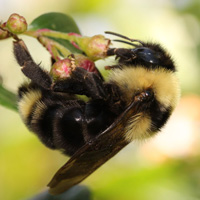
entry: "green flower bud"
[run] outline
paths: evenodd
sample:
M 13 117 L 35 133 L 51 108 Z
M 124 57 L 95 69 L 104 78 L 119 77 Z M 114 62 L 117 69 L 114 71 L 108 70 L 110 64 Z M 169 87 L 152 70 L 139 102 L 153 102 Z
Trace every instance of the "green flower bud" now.
M 105 38 L 103 35 L 96 35 L 92 37 L 77 37 L 76 41 L 80 49 L 85 52 L 86 55 L 94 61 L 101 59 L 107 58 L 106 57 L 106 53 L 110 43 L 110 40 Z
M 12 14 L 9 18 L 6 24 L 6 26 L 10 32 L 11 32 L 15 34 L 19 34 L 25 32 L 27 29 L 27 23 L 24 17 L 21 16 L 17 14 Z
M 5 39 L 9 37 L 9 32 L 7 31 L 3 31 L 5 30 L 0 29 L 0 40 L 1 40 Z

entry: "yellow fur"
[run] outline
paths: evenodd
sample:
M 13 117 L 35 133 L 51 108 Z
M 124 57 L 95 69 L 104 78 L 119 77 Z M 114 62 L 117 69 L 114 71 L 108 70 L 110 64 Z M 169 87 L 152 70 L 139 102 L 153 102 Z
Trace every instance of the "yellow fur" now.
M 153 70 L 149 70 L 142 67 L 132 68 L 128 67 L 124 67 L 123 70 L 117 69 L 113 70 L 113 72 L 110 77 L 110 81 L 111 80 L 117 83 L 125 94 L 126 94 L 127 102 L 130 102 L 134 94 L 145 90 L 149 88 L 152 88 L 154 92 L 155 97 L 160 103 L 166 107 L 172 106 L 170 107 L 174 108 L 175 107 L 178 101 L 180 94 L 178 80 L 175 73 L 162 68 Z
M 149 128 L 151 127 L 151 120 L 148 116 L 143 113 L 140 113 L 136 115 L 138 116 L 133 116 L 132 119 L 129 120 L 129 124 L 125 127 L 125 138 L 129 141 L 136 140 L 134 139 L 142 140 L 142 139 L 150 137 L 152 134 L 153 133 L 149 134 L 150 132 Z
M 27 119 L 31 113 L 32 109 L 32 108 L 35 104 L 37 100 L 38 101 L 40 100 L 42 96 L 41 91 L 37 90 L 30 90 L 30 91 L 23 95 L 23 96 L 20 100 L 18 104 L 18 106 L 22 119 L 26 122 Z
M 178 80 L 175 73 L 171 71 L 161 68 L 156 69 L 152 70 L 145 69 L 144 67 L 138 67 L 134 68 L 123 66 L 123 70 L 117 69 L 113 70 L 109 78 L 109 79 L 117 84 L 125 95 L 126 99 L 124 99 L 127 103 L 131 102 L 133 97 L 136 93 L 144 91 L 149 88 L 153 90 L 155 97 L 160 103 L 163 109 L 171 108 L 173 111 L 180 97 L 180 91 L 179 87 Z M 125 130 L 125 136 L 127 140 L 140 139 L 144 139 L 155 133 L 149 133 L 152 123 L 150 118 L 151 117 L 144 113 L 140 113 L 136 115 L 138 116 L 133 116 L 133 118 L 129 120 L 129 123 Z
M 31 122 L 34 123 L 36 123 L 41 116 L 41 115 L 44 111 L 45 110 L 47 109 L 47 104 L 46 106 L 43 102 L 39 101 L 38 100 L 37 104 L 34 105 L 36 106 L 33 112 L 32 118 Z

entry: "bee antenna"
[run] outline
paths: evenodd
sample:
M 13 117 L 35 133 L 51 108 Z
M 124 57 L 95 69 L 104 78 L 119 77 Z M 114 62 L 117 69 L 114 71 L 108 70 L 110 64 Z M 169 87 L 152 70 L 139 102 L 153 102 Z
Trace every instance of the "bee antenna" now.
M 135 47 L 139 47 L 139 45 L 129 42 L 121 40 L 114 40 L 112 41 L 124 43 Z
M 137 42 L 141 44 L 143 47 L 144 45 L 144 43 L 142 41 L 134 39 L 129 38 L 123 35 L 113 32 L 109 31 L 105 31 L 105 34 L 108 34 L 117 36 L 123 38 L 132 42 Z

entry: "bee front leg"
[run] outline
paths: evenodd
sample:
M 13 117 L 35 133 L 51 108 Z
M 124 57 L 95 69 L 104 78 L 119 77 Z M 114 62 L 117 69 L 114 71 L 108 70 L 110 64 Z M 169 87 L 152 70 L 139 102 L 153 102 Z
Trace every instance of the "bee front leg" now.
M 85 95 L 93 99 L 105 99 L 107 95 L 106 96 L 106 92 L 104 84 L 102 77 L 98 75 L 99 74 L 93 72 L 89 72 L 86 70 L 80 67 L 76 67 L 72 72 L 71 76 L 68 78 L 64 80 L 60 80 L 54 83 L 52 89 L 57 92 L 65 92 L 74 94 Z
M 35 83 L 46 89 L 50 89 L 52 82 L 51 78 L 48 73 L 43 70 L 39 65 L 34 62 L 25 44 L 22 40 L 19 40 L 14 42 L 14 54 L 16 59 L 18 63 L 22 68 L 21 69 L 24 74 L 31 80 Z

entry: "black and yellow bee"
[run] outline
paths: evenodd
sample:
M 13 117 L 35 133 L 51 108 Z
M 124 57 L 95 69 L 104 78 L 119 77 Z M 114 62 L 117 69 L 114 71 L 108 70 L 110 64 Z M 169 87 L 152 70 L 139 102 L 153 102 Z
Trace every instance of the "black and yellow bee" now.
M 70 160 L 59 170 L 49 184 L 51 194 L 57 194 L 62 192 L 83 180 L 99 167 L 112 157 L 131 141 L 136 139 L 141 140 L 152 136 L 160 130 L 166 122 L 177 104 L 179 97 L 179 86 L 176 74 L 176 68 L 170 55 L 158 44 L 144 42 L 137 40 L 133 40 L 119 34 L 111 32 L 106 32 L 120 37 L 126 40 L 116 40 L 133 46 L 133 48 L 116 48 L 108 49 L 107 56 L 116 56 L 117 64 L 109 67 L 111 69 L 109 77 L 107 81 L 103 79 L 100 73 L 89 72 L 82 68 L 76 67 L 73 71 L 70 77 L 64 80 L 53 82 L 48 72 L 44 71 L 41 67 L 34 62 L 28 50 L 22 40 L 14 41 L 14 53 L 18 63 L 22 68 L 22 72 L 32 81 L 22 85 L 19 89 L 19 98 L 18 105 L 19 111 L 24 122 L 31 131 L 35 133 L 46 146 L 52 149 L 58 149 L 67 155 L 72 156 Z M 77 94 L 86 96 L 90 99 L 86 102 L 78 98 Z

